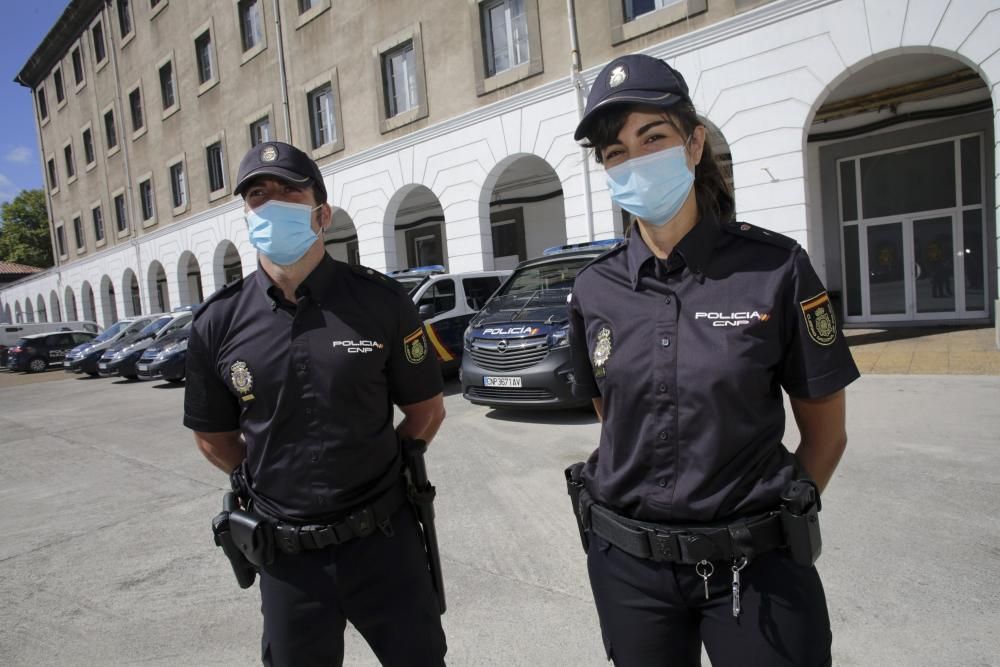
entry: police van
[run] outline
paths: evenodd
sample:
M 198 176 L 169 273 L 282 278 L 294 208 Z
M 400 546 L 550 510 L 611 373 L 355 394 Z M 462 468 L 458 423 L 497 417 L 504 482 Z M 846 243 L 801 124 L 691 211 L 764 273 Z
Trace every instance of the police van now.
M 66 331 L 79 331 L 97 334 L 102 329 L 93 321 L 71 321 L 67 322 L 31 323 L 0 323 L 0 366 L 6 367 L 7 350 L 15 345 L 20 338 L 30 335 Z
M 462 336 L 469 322 L 511 274 L 510 270 L 483 271 L 456 273 L 446 273 L 443 266 L 436 265 L 392 272 L 387 274 L 407 287 L 423 321 L 429 343 L 436 353 L 444 372 L 456 371 L 461 363 L 463 348 Z
M 592 260 L 619 243 L 622 239 L 609 239 L 589 243 L 565 245 L 547 249 L 541 257 L 520 263 L 506 282 L 471 321 L 463 336 L 464 355 L 461 366 L 462 396 L 473 403 L 496 408 L 559 408 L 589 405 L 591 401 L 577 399 L 571 394 L 572 369 L 568 335 L 569 329 L 568 302 L 577 273 Z

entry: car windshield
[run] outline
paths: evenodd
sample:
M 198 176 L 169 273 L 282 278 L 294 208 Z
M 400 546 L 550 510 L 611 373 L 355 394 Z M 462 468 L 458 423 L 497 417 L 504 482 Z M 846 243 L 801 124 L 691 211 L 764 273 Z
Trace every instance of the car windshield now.
M 139 332 L 141 336 L 147 336 L 154 335 L 169 322 L 174 318 L 168 315 L 168 316 L 161 317 L 154 320 Z
M 115 337 L 118 333 L 128 326 L 130 323 L 126 321 L 119 321 L 114 324 L 89 342 L 98 343 L 103 342 Z
M 15 344 L 15 346 L 19 347 L 23 347 L 29 345 L 31 341 L 29 338 L 19 338 Z
M 594 258 L 588 256 L 577 257 L 556 261 L 523 268 L 515 272 L 511 279 L 501 289 L 499 296 L 522 296 L 543 292 L 558 292 L 565 293 L 571 290 L 576 276 L 580 269 Z
M 410 276 L 406 277 L 393 277 L 398 282 L 407 290 L 408 294 L 412 296 L 416 289 L 428 278 L 425 276 Z
M 142 330 L 145 326 L 149 324 L 151 320 L 150 318 L 144 318 L 133 321 L 128 327 L 125 332 L 126 335 L 134 334 Z

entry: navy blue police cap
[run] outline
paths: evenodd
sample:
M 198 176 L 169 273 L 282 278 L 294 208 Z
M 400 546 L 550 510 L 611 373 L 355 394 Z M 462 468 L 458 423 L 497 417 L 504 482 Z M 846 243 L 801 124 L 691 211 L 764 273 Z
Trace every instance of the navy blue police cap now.
M 667 108 L 683 100 L 690 101 L 688 87 L 682 75 L 662 60 L 641 54 L 630 54 L 616 58 L 603 68 L 591 87 L 584 115 L 576 129 L 574 138 L 577 142 L 586 137 L 594 119 L 611 107 L 629 104 L 644 104 Z
M 302 188 L 306 188 L 315 185 L 321 195 L 319 203 L 326 203 L 327 195 L 323 178 L 316 163 L 304 152 L 287 143 L 273 141 L 260 144 L 251 148 L 244 156 L 240 162 L 234 194 L 240 196 L 254 178 L 265 175 L 272 176 Z

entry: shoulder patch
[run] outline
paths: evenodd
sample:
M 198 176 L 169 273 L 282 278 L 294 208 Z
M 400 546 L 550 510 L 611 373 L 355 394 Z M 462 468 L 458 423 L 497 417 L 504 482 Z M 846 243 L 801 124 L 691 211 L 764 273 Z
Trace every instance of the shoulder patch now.
M 743 222 L 736 221 L 732 221 L 719 226 L 725 231 L 737 236 L 774 245 L 791 250 L 798 246 L 798 242 L 794 239 L 779 233 Z
M 235 293 L 241 289 L 243 284 L 244 278 L 240 277 L 228 283 L 205 299 L 197 309 L 194 316 L 193 320 L 196 320 L 204 314 L 207 310 L 209 305 L 213 302 L 224 296 Z

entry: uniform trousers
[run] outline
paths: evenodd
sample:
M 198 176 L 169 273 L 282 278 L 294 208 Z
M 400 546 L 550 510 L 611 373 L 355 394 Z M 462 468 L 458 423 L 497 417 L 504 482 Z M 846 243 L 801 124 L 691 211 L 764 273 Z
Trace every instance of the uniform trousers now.
M 824 591 L 816 567 L 803 567 L 793 562 L 783 549 L 755 556 L 741 571 L 741 613 L 737 619 L 732 615 L 732 562 L 715 562 L 706 601 L 704 581 L 693 565 L 656 562 L 631 556 L 591 532 L 588 556 L 588 569 L 608 659 L 618 667 L 700 667 L 702 642 L 714 667 L 824 667 L 831 664 L 831 631 Z
M 323 549 L 306 551 L 291 556 L 277 551 L 274 561 L 259 573 L 264 625 L 262 640 L 262 663 L 269 666 L 343 665 L 344 655 L 343 633 L 349 620 L 369 644 L 381 664 L 387 667 L 443 667 L 446 644 L 423 543 L 412 507 L 407 504 L 392 516 L 393 536 L 388 537 L 379 530 L 368 536 Z

